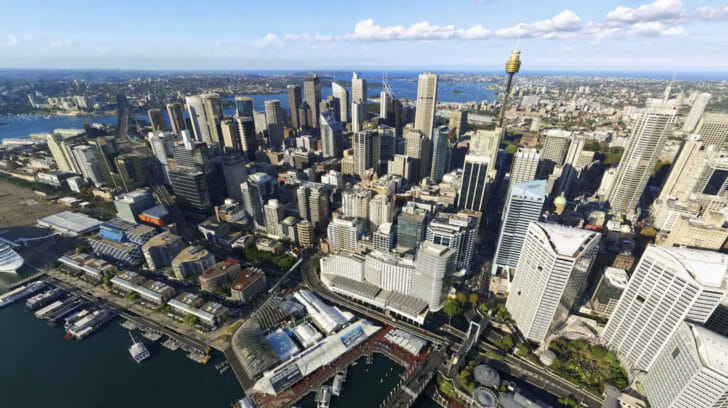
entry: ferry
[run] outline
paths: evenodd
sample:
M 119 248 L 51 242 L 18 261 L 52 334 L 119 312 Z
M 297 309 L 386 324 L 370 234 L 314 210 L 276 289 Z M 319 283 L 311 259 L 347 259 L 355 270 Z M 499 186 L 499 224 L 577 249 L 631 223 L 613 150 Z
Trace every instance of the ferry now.
M 0 272 L 6 272 L 15 273 L 24 263 L 24 259 L 8 245 L 0 242 Z
M 20 299 L 34 294 L 46 287 L 46 283 L 43 281 L 36 281 L 26 285 L 24 285 L 17 288 L 4 294 L 0 295 L 0 307 L 6 306 Z
M 85 316 L 89 314 L 92 310 L 88 309 L 83 309 L 79 311 L 71 314 L 65 318 L 64 329 L 67 331 L 74 324 Z
M 80 340 L 92 333 L 115 316 L 116 315 L 107 309 L 98 309 L 89 313 L 69 326 L 67 330 L 66 337 L 68 339 L 74 338 Z
M 54 326 L 61 320 L 76 310 L 86 305 L 86 300 L 76 297 L 72 297 L 67 300 L 62 306 L 46 315 L 45 319 L 47 320 L 48 324 Z
M 62 296 L 65 292 L 58 288 L 52 288 L 52 289 L 33 296 L 26 301 L 26 310 L 33 310 L 37 308 L 42 307 L 56 300 Z
M 132 343 L 132 344 L 129 348 L 129 352 L 132 357 L 136 363 L 140 363 L 144 360 L 151 356 L 145 345 L 140 341 L 136 341 L 130 331 L 129 333 Z
M 60 307 L 64 304 L 64 300 L 57 300 L 45 306 L 38 310 L 34 313 L 35 317 L 41 319 L 52 312 L 54 310 Z

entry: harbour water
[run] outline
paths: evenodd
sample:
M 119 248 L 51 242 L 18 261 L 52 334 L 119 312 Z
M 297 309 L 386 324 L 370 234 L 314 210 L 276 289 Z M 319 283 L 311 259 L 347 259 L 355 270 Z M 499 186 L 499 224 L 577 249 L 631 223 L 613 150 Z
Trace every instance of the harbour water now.
M 0 309 L 0 348 L 3 360 L 0 378 L 3 406 L 14 407 L 53 406 L 57 408 L 98 407 L 174 407 L 178 408 L 191 407 L 227 408 L 234 401 L 242 397 L 243 393 L 231 369 L 219 376 L 213 365 L 222 357 L 217 351 L 205 366 L 187 359 L 184 352 L 167 350 L 158 342 L 144 341 L 152 356 L 141 364 L 136 364 L 128 354 L 129 338 L 117 319 L 110 322 L 82 341 L 64 339 L 63 330 L 57 327 L 51 327 L 24 310 L 24 300 Z M 371 365 L 367 365 L 363 359 L 349 369 L 347 379 L 341 396 L 333 398 L 331 407 L 370 408 L 377 407 L 398 381 L 402 368 L 384 357 L 376 355 Z M 19 274 L 0 274 L 0 289 L 32 272 L 21 270 Z M 313 395 L 309 395 L 297 405 L 302 408 L 314 408 Z M 414 407 L 431 408 L 436 406 L 431 400 L 423 399 Z

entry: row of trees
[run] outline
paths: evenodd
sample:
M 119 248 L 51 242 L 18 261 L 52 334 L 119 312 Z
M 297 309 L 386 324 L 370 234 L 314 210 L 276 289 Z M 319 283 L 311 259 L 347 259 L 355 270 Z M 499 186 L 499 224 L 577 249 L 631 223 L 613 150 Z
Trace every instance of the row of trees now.
M 296 261 L 294 258 L 286 254 L 275 255 L 268 252 L 260 251 L 254 248 L 247 248 L 243 250 L 244 257 L 250 262 L 258 264 L 259 263 L 263 263 L 286 270 L 293 266 Z

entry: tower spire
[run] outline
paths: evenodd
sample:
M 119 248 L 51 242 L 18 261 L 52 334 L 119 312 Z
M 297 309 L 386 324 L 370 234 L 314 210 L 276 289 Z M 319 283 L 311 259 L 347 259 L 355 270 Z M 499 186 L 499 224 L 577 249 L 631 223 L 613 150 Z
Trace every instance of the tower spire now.
M 675 70 L 674 74 L 672 79 L 666 88 L 664 92 L 663 99 L 663 104 L 667 102 L 670 96 L 672 89 L 673 84 L 676 78 L 677 72 L 677 70 Z

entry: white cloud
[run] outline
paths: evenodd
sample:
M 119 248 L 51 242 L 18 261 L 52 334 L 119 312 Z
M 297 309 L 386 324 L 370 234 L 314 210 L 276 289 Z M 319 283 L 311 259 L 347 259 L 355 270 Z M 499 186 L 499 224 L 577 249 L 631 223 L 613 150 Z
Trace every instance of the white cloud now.
M 427 21 L 419 22 L 406 27 L 402 25 L 388 26 L 382 26 L 376 25 L 373 19 L 366 19 L 358 22 L 355 26 L 353 34 L 347 34 L 343 39 L 350 39 L 374 41 L 395 40 L 433 40 L 456 39 L 472 40 L 485 39 L 489 37 L 491 31 L 485 28 L 481 25 L 476 25 L 469 28 L 459 29 L 452 25 L 443 26 L 432 24 Z
M 695 10 L 695 15 L 699 18 L 709 20 L 728 19 L 728 6 L 720 8 L 713 8 L 705 6 L 704 7 L 700 7 Z
M 546 38 L 572 36 L 581 28 L 582 24 L 580 17 L 573 10 L 565 9 L 552 18 L 532 23 L 520 23 L 512 27 L 501 29 L 496 31 L 496 35 L 500 37 L 532 37 L 536 36 Z
M 7 36 L 9 44 L 10 47 L 14 47 L 18 45 L 19 44 L 19 40 L 16 36 L 12 34 L 8 34 Z
M 662 22 L 653 21 L 649 22 L 639 22 L 632 25 L 628 30 L 628 34 L 638 36 L 656 37 L 661 36 L 673 36 L 681 34 L 683 31 L 683 26 L 668 26 Z
M 627 23 L 662 21 L 672 21 L 680 19 L 685 14 L 682 5 L 682 0 L 655 0 L 654 2 L 645 4 L 635 8 L 620 6 L 609 12 L 606 17 L 607 21 Z

